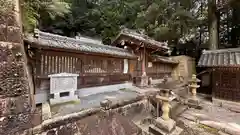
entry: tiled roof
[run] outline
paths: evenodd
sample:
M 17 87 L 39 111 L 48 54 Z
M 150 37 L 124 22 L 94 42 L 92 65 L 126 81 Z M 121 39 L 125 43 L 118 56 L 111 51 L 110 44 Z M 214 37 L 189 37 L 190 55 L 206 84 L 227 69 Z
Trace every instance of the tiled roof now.
M 229 66 L 240 67 L 240 48 L 233 48 L 231 49 L 225 49 L 204 51 L 202 54 L 198 63 L 198 66 L 203 67 L 225 67 Z
M 126 36 L 137 40 L 144 43 L 145 46 L 151 48 L 163 49 L 167 51 L 169 50 L 169 48 L 166 43 L 157 41 L 153 39 L 146 35 L 138 33 L 135 31 L 127 29 L 123 29 L 117 37 L 116 39 L 113 43 L 113 44 L 117 44 L 115 43 L 120 40 L 122 36 Z
M 93 53 L 99 53 L 103 54 L 116 56 L 130 58 L 136 58 L 136 56 L 126 50 L 116 47 L 100 44 L 94 44 L 90 42 L 84 42 L 80 40 L 73 38 L 71 38 L 54 34 L 38 31 L 36 31 L 35 34 L 37 35 L 36 38 L 32 36 L 27 36 L 29 37 L 25 38 L 25 42 L 29 42 L 28 43 L 37 45 L 45 47 L 55 48 L 66 49 L 75 50 L 80 52 Z
M 177 64 L 180 62 L 173 59 L 170 57 L 159 56 L 153 55 L 152 58 L 153 62 L 160 62 L 173 64 Z

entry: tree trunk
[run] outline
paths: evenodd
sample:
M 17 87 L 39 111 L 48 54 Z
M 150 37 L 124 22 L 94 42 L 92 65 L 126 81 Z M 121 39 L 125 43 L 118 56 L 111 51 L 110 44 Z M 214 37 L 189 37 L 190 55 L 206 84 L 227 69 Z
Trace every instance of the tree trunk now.
M 34 107 L 33 92 L 33 87 L 32 80 L 29 80 L 29 74 L 27 66 L 26 55 L 24 49 L 22 33 L 22 29 L 19 0 L 7 0 L 12 2 L 14 9 L 10 12 L 6 12 L 4 16 L 2 14 L 1 17 L 2 24 L 0 27 L 0 32 L 4 32 L 0 34 L 0 96 L 0 134 L 7 135 L 11 135 L 19 133 L 26 129 L 31 128 L 32 124 L 31 121 L 32 115 L 31 115 Z
M 217 49 L 218 47 L 218 21 L 216 11 L 216 0 L 208 0 L 208 11 L 209 27 L 209 49 L 212 50 Z

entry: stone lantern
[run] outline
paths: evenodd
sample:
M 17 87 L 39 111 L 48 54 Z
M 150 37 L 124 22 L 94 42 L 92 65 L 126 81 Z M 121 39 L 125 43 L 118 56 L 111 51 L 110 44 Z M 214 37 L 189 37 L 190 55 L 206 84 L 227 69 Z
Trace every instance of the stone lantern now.
M 198 105 L 197 92 L 197 88 L 201 87 L 200 86 L 200 85 L 196 84 L 201 81 L 197 78 L 195 74 L 193 74 L 191 80 L 188 82 L 190 83 L 189 86 L 191 94 L 191 96 L 189 100 L 190 102 L 193 101 L 192 103 L 195 103 L 193 104 L 197 103 Z
M 166 94 L 169 96 L 163 95 L 165 96 L 158 95 L 157 94 L 156 99 L 158 103 L 161 102 L 162 104 L 162 111 L 163 113 L 161 117 L 157 117 L 149 127 L 149 132 L 152 134 L 171 135 L 173 134 L 176 135 L 180 135 L 183 130 L 180 128 L 176 126 L 176 122 L 172 119 L 169 116 L 170 109 L 171 107 L 170 102 L 174 100 L 176 98 L 175 96 L 171 96 L 171 94 Z M 170 92 L 169 90 L 168 92 Z
M 174 99 L 172 99 L 168 97 L 157 95 L 156 98 L 158 102 L 162 102 L 162 111 L 163 113 L 161 117 L 163 120 L 169 120 L 170 119 L 169 115 L 171 104 L 170 106 L 170 102 Z

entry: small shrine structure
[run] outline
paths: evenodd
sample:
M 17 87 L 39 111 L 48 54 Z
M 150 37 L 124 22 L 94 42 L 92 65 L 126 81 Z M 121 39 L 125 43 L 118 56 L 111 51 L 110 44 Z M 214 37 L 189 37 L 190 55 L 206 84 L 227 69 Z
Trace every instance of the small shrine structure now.
M 137 60 L 134 60 L 130 62 L 130 73 L 132 76 L 134 84 L 138 86 L 144 87 L 149 85 L 151 79 L 154 83 L 154 80 L 163 79 L 163 77 L 167 75 L 170 77 L 175 66 L 178 65 L 178 61 L 174 60 L 170 57 L 166 57 L 170 50 L 166 42 L 159 42 L 155 40 L 140 32 L 139 33 L 135 31 L 127 29 L 123 29 L 113 42 L 112 45 L 117 47 L 124 48 L 130 51 L 135 54 L 138 58 Z
M 221 99 L 233 101 L 238 102 L 240 101 L 240 48 L 232 48 L 230 49 L 226 49 L 214 50 L 204 51 L 198 63 L 198 66 L 205 69 L 210 71 L 203 74 L 200 76 L 202 81 L 201 85 L 207 85 L 211 87 L 207 90 L 212 91 L 212 95 L 213 99 Z

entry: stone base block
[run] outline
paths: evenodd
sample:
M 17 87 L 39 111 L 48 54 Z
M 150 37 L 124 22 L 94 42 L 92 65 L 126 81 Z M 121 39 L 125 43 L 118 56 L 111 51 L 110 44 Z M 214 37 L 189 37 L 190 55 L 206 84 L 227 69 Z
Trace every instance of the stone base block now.
M 75 95 L 75 91 L 69 91 L 69 94 L 67 95 L 61 96 L 61 93 L 55 93 L 50 95 L 54 96 L 50 99 L 50 103 L 51 105 L 64 103 L 72 101 L 79 101 L 78 97 L 79 96 Z
M 189 98 L 187 102 L 188 106 L 191 107 L 196 108 L 200 107 L 200 101 L 197 99 L 195 99 Z
M 44 121 L 51 118 L 51 111 L 50 106 L 48 102 L 47 102 L 43 104 L 42 105 L 42 121 Z
M 160 129 L 154 125 L 153 124 L 149 126 L 149 131 L 151 135 L 180 135 L 182 132 L 184 130 L 179 127 L 175 127 L 175 128 L 171 133 L 167 133 Z
M 138 87 L 147 87 L 148 85 L 148 78 L 149 80 L 148 76 L 136 76 L 138 77 L 134 77 L 133 84 Z
M 155 126 L 163 131 L 167 133 L 171 133 L 175 128 L 176 126 L 176 122 L 174 120 L 170 119 L 166 121 L 167 120 L 164 120 L 160 117 L 156 119 L 155 122 Z

